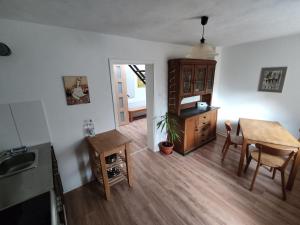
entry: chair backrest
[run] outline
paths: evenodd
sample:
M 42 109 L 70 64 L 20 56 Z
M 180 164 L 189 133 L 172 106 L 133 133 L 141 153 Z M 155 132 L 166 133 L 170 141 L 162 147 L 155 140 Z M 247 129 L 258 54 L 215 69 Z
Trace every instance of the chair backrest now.
M 227 120 L 224 122 L 225 126 L 228 139 L 229 137 L 230 139 L 230 134 L 232 130 L 231 121 Z
M 286 167 L 289 161 L 293 156 L 294 155 L 294 151 L 293 150 L 283 149 L 273 147 L 261 144 L 256 144 L 255 146 L 257 147 L 259 151 L 259 155 L 258 160 L 260 163 L 261 153 L 267 153 L 267 154 L 281 157 L 285 157 L 287 159 L 282 167 Z

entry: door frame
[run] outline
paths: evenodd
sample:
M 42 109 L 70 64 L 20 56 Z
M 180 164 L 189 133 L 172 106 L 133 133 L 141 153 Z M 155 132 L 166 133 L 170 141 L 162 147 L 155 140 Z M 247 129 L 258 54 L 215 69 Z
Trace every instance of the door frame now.
M 118 115 L 117 114 L 116 97 L 114 89 L 115 78 L 114 77 L 114 70 L 113 65 L 120 64 L 144 64 L 145 66 L 150 65 L 152 66 L 152 71 L 150 71 L 152 76 L 146 76 L 146 99 L 147 121 L 147 146 L 150 150 L 154 151 L 158 151 L 158 147 L 156 145 L 156 127 L 154 123 L 155 119 L 155 112 L 154 83 L 155 76 L 154 76 L 156 68 L 157 62 L 154 60 L 142 60 L 124 59 L 108 58 L 109 67 L 109 71 L 111 83 L 111 88 L 113 107 L 114 115 L 114 119 L 115 129 L 119 129 Z

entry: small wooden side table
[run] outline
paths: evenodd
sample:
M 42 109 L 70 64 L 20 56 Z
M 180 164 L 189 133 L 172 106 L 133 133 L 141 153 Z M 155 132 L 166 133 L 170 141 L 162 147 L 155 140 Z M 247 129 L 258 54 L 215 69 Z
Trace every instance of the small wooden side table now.
M 127 178 L 127 180 L 129 187 L 132 187 L 131 164 L 130 154 L 129 149 L 129 144 L 131 140 L 116 130 L 112 130 L 110 131 L 98 134 L 93 137 L 87 137 L 87 140 L 91 148 L 89 150 L 92 172 L 99 182 L 103 184 L 106 198 L 108 200 L 110 200 L 110 186 L 111 186 Z M 120 174 L 112 178 L 108 178 L 107 170 L 113 167 L 118 166 L 121 170 Z M 118 156 L 116 162 L 110 164 L 106 164 L 105 157 L 109 156 L 116 153 Z M 126 169 L 122 168 L 126 167 Z

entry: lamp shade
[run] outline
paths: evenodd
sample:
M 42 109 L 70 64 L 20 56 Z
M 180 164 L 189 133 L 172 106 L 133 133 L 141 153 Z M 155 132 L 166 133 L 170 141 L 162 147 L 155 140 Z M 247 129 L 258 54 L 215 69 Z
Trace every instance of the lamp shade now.
M 9 56 L 11 53 L 11 51 L 9 47 L 5 44 L 1 42 L 0 43 L 0 56 Z
M 215 59 L 213 58 L 219 54 L 216 52 L 214 47 L 206 43 L 200 43 L 198 44 L 193 46 L 191 51 L 190 54 L 187 55 L 186 58 L 201 59 Z

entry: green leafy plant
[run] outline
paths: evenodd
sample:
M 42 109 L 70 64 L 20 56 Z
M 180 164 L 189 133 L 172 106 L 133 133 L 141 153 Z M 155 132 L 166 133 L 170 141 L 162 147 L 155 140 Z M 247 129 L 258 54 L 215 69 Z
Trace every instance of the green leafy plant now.
M 166 114 L 162 116 L 161 115 L 161 119 L 157 124 L 157 129 L 163 132 L 164 128 L 166 128 L 167 134 L 167 141 L 173 144 L 177 141 L 181 141 L 179 125 L 176 119 L 175 119 L 171 117 L 170 116 L 168 112 L 166 112 Z

